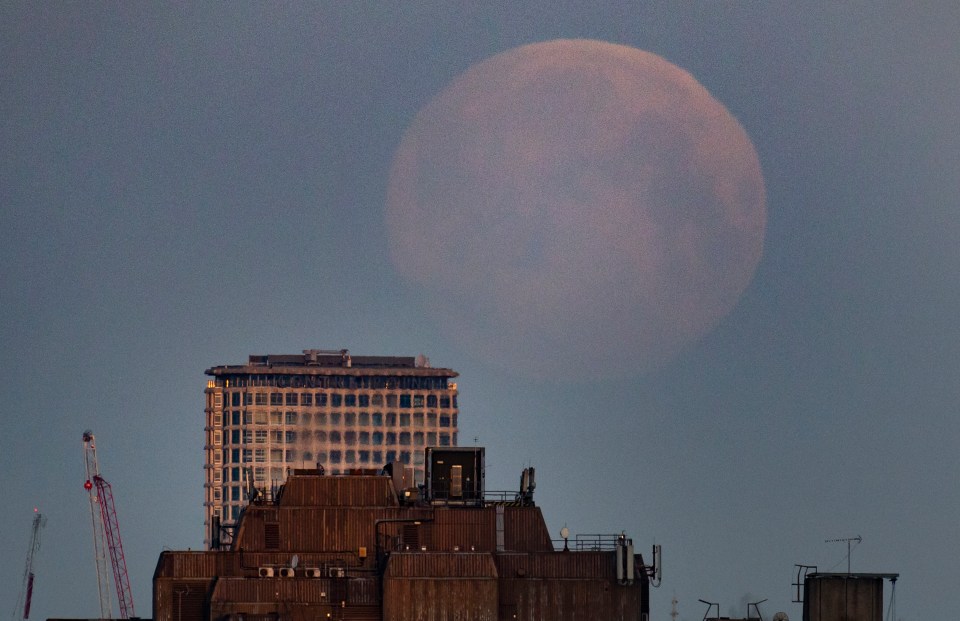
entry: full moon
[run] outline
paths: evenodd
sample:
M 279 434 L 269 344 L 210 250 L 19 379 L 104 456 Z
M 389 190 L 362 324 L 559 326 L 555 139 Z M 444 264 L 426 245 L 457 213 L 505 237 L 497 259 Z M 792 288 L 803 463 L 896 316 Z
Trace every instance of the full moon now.
M 483 360 L 537 377 L 575 373 L 588 377 L 619 376 L 663 366 L 714 328 L 732 309 L 751 280 L 762 251 L 766 216 L 764 182 L 755 148 L 737 120 L 688 73 L 657 55 L 631 47 L 592 40 L 556 40 L 514 48 L 470 67 L 420 110 L 404 134 L 391 165 L 386 212 L 391 258 L 399 273 L 419 290 L 425 307 L 447 337 Z

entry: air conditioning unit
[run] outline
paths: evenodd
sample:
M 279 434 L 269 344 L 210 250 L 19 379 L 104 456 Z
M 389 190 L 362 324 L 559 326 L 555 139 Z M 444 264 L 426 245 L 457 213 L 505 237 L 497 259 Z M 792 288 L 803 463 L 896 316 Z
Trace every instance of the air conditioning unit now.
M 342 567 L 330 567 L 328 574 L 330 578 L 345 578 L 345 569 Z
M 258 571 L 259 577 L 264 578 L 270 578 L 274 577 L 274 567 L 260 567 Z
M 280 568 L 279 573 L 280 577 L 285 578 L 294 578 L 294 568 L 284 567 L 284 568 Z
M 306 568 L 304 571 L 304 575 L 309 578 L 318 578 L 322 577 L 322 571 L 318 568 Z

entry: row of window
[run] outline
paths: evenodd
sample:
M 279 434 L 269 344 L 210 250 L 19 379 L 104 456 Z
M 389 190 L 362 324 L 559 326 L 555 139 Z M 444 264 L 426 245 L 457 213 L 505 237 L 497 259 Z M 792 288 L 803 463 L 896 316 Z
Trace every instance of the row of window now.
M 292 411 L 283 412 L 279 411 L 238 411 L 234 411 L 214 414 L 213 423 L 215 427 L 236 427 L 252 425 L 269 425 L 338 426 L 342 424 L 346 426 L 403 427 L 452 427 L 457 426 L 457 414 L 438 414 L 434 412 L 398 413 L 363 412 L 303 413 Z
M 457 406 L 457 395 L 411 394 L 413 393 L 393 394 L 379 394 L 329 393 L 259 392 L 255 393 L 245 392 L 229 392 L 227 400 L 228 407 L 252 406 L 271 406 L 342 407 L 360 407 L 381 406 L 405 408 L 419 408 L 424 407 L 445 409 Z
M 252 374 L 254 375 L 229 375 L 216 377 L 214 385 L 228 388 L 259 387 L 298 388 L 380 389 L 444 390 L 449 388 L 448 377 L 440 376 L 388 376 L 366 375 L 357 376 L 351 375 L 328 375 Z
M 229 444 L 238 444 L 241 448 L 224 448 L 224 459 L 227 459 L 228 451 L 253 450 L 242 448 L 244 445 L 259 444 L 290 444 L 315 442 L 322 444 L 344 444 L 348 446 L 365 445 L 398 445 L 406 446 L 410 445 L 421 446 L 435 445 L 450 437 L 448 433 L 424 432 L 405 432 L 329 431 L 318 431 L 298 434 L 294 431 L 275 430 L 268 433 L 265 429 L 254 432 L 248 430 L 241 435 L 239 431 L 234 431 L 231 435 Z M 252 449 L 260 452 L 265 449 Z

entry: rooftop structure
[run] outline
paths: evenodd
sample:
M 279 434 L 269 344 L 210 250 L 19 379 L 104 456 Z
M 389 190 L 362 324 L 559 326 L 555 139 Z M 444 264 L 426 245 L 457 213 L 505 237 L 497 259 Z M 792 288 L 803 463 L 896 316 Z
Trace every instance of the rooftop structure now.
M 374 621 L 493 621 L 498 620 L 559 621 L 591 619 L 638 621 L 649 617 L 649 585 L 657 570 L 645 564 L 625 534 L 591 535 L 555 546 L 548 533 L 540 510 L 533 501 L 533 469 L 525 470 L 517 492 L 490 493 L 483 486 L 484 453 L 482 448 L 429 447 L 423 451 L 429 474 L 424 486 L 411 487 L 404 465 L 396 462 L 381 470 L 363 470 L 332 476 L 317 469 L 296 469 L 271 499 L 256 494 L 240 515 L 229 544 L 213 551 L 162 551 L 154 574 L 153 617 L 156 621 L 257 621 L 271 619 L 348 619 Z
M 251 355 L 246 364 L 218 366 L 205 370 L 211 378 L 205 391 L 205 545 L 210 546 L 210 531 L 215 519 L 226 525 L 234 524 L 253 489 L 267 498 L 274 494 L 292 469 L 314 468 L 334 475 L 358 468 L 378 468 L 395 461 L 409 467 L 414 482 L 424 481 L 423 447 L 429 446 L 457 446 L 458 436 L 457 372 L 443 368 L 432 368 L 425 357 L 353 356 L 346 350 L 308 350 L 301 354 Z

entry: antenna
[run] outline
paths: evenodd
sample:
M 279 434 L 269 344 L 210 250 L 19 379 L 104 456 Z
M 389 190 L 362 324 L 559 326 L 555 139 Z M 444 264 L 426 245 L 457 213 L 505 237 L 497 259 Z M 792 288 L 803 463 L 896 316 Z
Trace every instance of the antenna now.
M 677 617 L 679 616 L 678 608 L 677 607 L 678 601 L 675 594 L 671 601 L 672 607 L 670 615 L 672 621 L 677 621 Z
M 858 536 L 850 538 L 841 538 L 831 539 L 825 540 L 825 543 L 838 542 L 846 542 L 848 550 L 847 555 L 848 566 L 847 573 L 850 574 L 851 572 L 851 543 L 856 541 L 858 545 L 862 541 L 862 537 L 858 535 Z

